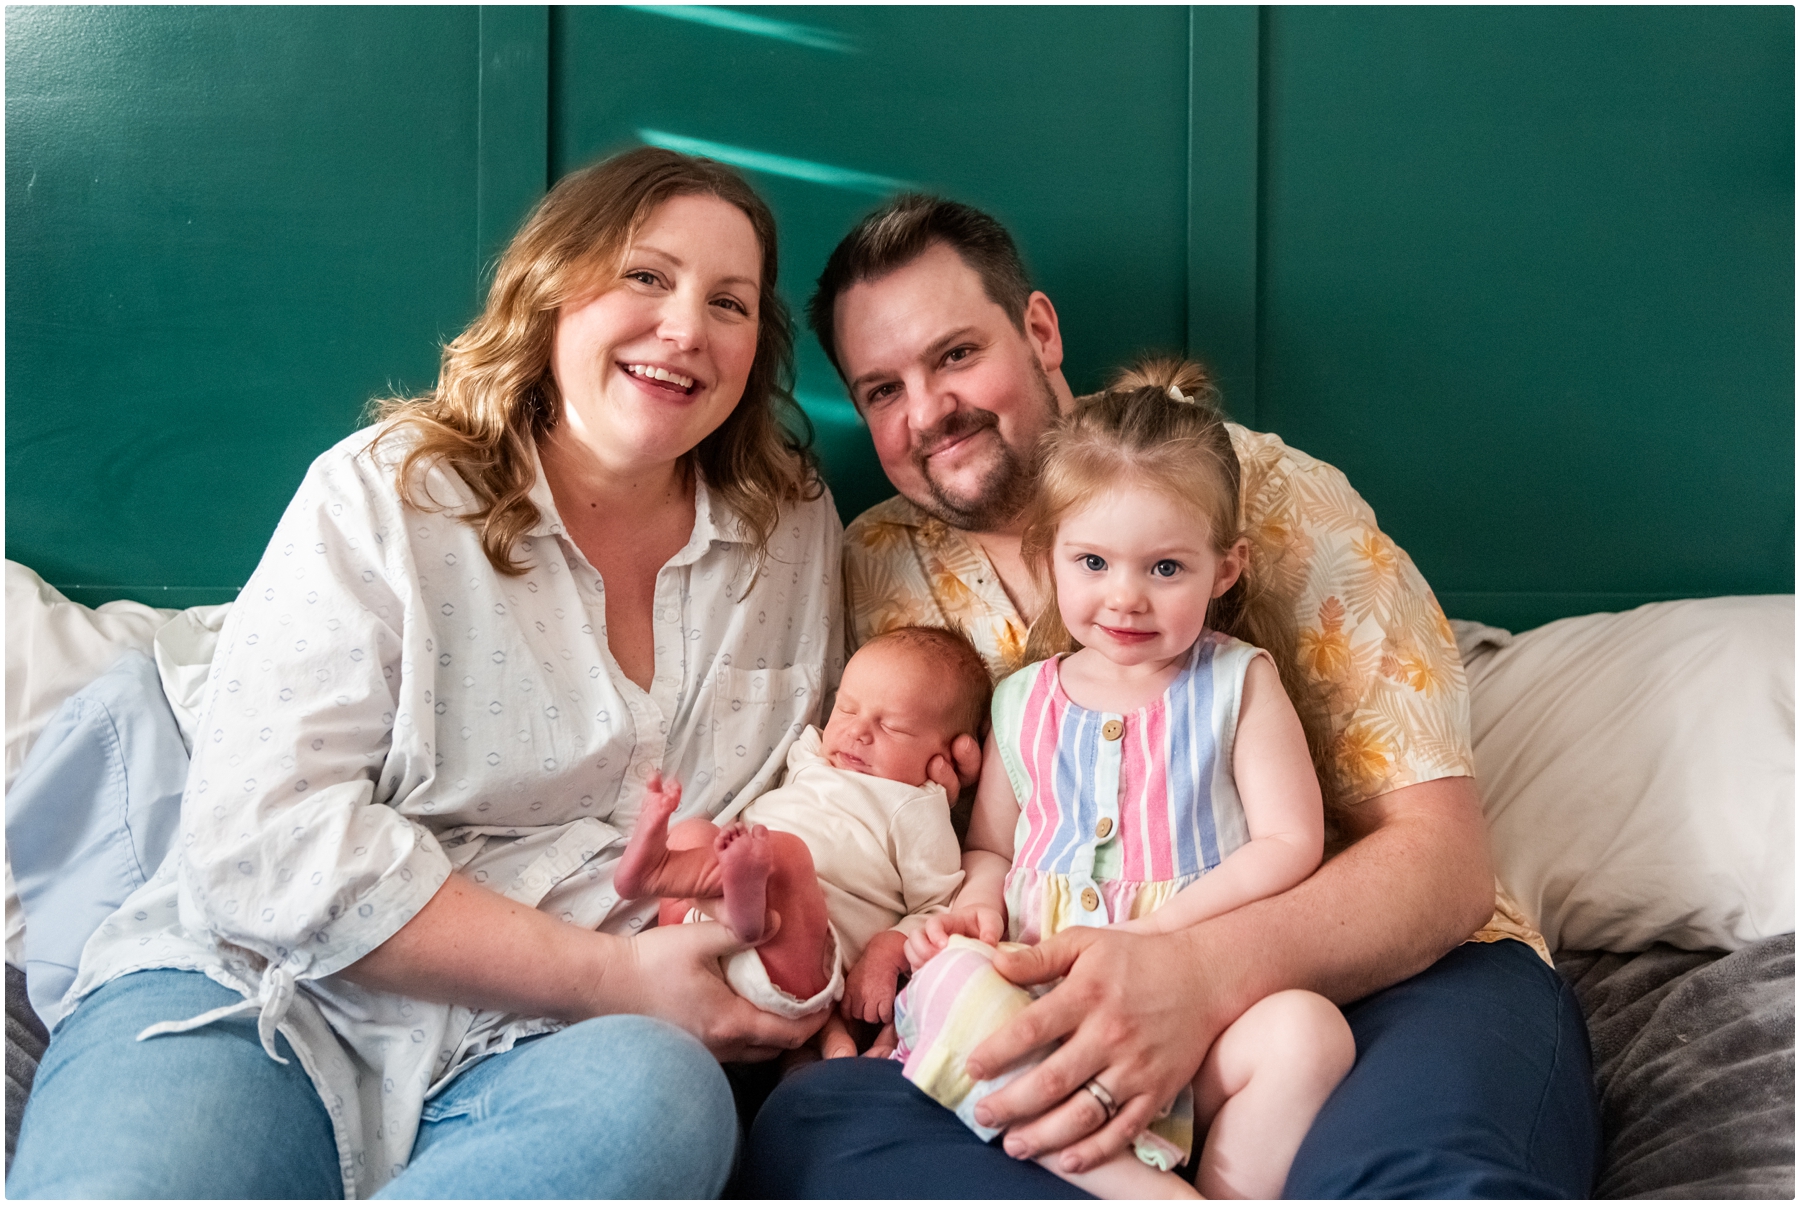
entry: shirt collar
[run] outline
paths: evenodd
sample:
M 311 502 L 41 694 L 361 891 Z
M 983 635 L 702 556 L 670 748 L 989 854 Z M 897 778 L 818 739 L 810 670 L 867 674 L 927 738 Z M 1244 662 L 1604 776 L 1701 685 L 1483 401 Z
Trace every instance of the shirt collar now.
M 696 559 L 714 544 L 750 544 L 751 538 L 742 519 L 724 500 L 709 487 L 703 473 L 695 465 L 695 523 L 689 542 L 672 560 L 671 564 L 684 564 Z

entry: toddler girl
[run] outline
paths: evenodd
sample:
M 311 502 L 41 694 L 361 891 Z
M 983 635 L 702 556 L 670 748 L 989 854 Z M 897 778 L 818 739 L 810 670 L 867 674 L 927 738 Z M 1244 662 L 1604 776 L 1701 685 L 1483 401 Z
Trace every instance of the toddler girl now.
M 900 999 L 897 1022 L 906 1076 L 986 1138 L 996 1133 L 973 1120 L 974 1103 L 1029 1068 L 974 1084 L 961 1069 L 969 1051 L 1030 1001 L 991 967 L 992 948 L 971 937 L 1034 943 L 1071 926 L 1107 926 L 1145 933 L 1172 931 L 1286 890 L 1305 879 L 1321 861 L 1325 818 L 1305 728 L 1282 682 L 1299 687 L 1287 610 L 1261 592 L 1240 516 L 1238 463 L 1206 374 L 1196 365 L 1155 360 L 1125 374 L 1111 389 L 1086 398 L 1046 437 L 1040 482 L 1023 545 L 1050 598 L 1032 632 L 1033 651 L 1077 650 L 1033 663 L 996 687 L 990 735 L 963 860 L 966 879 L 951 915 L 935 919 L 907 944 L 917 972 Z M 1056 1151 L 1039 1162 L 1081 1187 L 1106 1198 L 1193 1195 L 1172 1169 L 1188 1158 L 1196 1125 L 1206 1135 L 1196 1182 L 1206 1196 L 1277 1197 L 1310 1121 L 1354 1060 L 1354 1043 L 1339 1010 L 1317 994 L 1288 990 L 1259 1001 L 1218 1037 L 1190 1086 L 1116 1159 L 1082 1174 L 1066 1173 Z M 1122 1103 L 1092 1080 L 1084 1089 L 1110 1119 Z

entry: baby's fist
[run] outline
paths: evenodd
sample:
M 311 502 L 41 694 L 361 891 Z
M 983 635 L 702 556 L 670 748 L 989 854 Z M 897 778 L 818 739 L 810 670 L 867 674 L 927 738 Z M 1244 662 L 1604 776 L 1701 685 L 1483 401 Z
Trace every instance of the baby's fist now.
M 892 1022 L 898 977 L 906 968 L 905 937 L 896 930 L 887 930 L 872 939 L 847 977 L 843 1005 L 844 1015 L 871 1023 Z

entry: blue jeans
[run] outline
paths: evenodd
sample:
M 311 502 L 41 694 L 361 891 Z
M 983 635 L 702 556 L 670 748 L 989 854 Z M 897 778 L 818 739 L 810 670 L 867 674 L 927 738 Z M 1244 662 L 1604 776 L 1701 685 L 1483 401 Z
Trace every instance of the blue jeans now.
M 337 1147 L 326 1111 L 284 1037 L 276 1041 L 288 1065 L 274 1063 L 259 1047 L 254 1017 L 228 1020 L 194 1031 L 137 1043 L 134 1036 L 150 1023 L 197 1015 L 240 998 L 195 971 L 144 971 L 122 977 L 97 991 L 58 1027 L 42 1061 L 24 1117 L 7 1189 L 12 1198 L 321 1198 L 342 1196 Z M 672 1026 L 643 1017 L 620 1016 L 591 1020 L 481 1061 L 426 1104 L 410 1165 L 379 1194 L 394 1198 L 716 1197 L 730 1172 L 738 1130 L 725 1074 L 697 1040 Z
M 1304 1198 L 1489 1198 L 1586 1196 L 1596 1174 L 1599 1132 L 1585 1022 L 1568 986 L 1522 942 L 1462 945 L 1422 973 L 1345 1008 L 1359 1050 L 1355 1066 L 1321 1112 L 1291 1168 L 1285 1195 Z M 905 1081 L 891 1060 L 844 1059 L 814 1065 L 792 1076 L 771 1095 L 752 1128 L 738 1185 L 746 1197 L 792 1198 L 949 1197 L 1008 1199 L 1086 1196 L 1034 1163 L 1012 1160 L 997 1144 L 985 1144 L 950 1113 Z

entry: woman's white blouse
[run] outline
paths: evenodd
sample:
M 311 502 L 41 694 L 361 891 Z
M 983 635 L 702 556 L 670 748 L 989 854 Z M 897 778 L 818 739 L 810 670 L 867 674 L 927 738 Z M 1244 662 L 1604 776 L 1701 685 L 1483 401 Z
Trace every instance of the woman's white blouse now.
M 648 692 L 625 678 L 607 648 L 603 582 L 565 533 L 541 469 L 531 496 L 542 519 L 515 548 L 530 570 L 508 578 L 489 566 L 475 530 L 454 516 L 471 498 L 461 480 L 438 468 L 426 473 L 430 496 L 450 509 L 432 514 L 401 505 L 393 476 L 403 437 L 369 451 L 373 431 L 360 431 L 314 462 L 220 634 L 182 806 L 182 849 L 90 939 L 69 1003 L 127 971 L 164 967 L 196 968 L 247 997 L 242 1006 L 152 1027 L 151 1036 L 254 1011 L 271 1057 L 277 1029 L 293 1046 L 334 1121 L 347 1195 L 369 1196 L 406 1165 L 424 1099 L 474 1058 L 558 1027 L 557 1022 L 418 1002 L 362 988 L 335 976 L 410 920 L 454 870 L 517 901 L 584 927 L 626 935 L 654 922 L 656 900 L 622 903 L 612 888 L 613 869 L 638 814 L 646 776 L 658 771 L 684 784 L 682 815 L 712 815 L 775 784 L 795 735 L 814 722 L 842 667 L 838 518 L 829 497 L 790 505 L 760 558 L 735 515 L 700 482 L 690 541 L 657 575 L 654 610 L 655 670 Z

